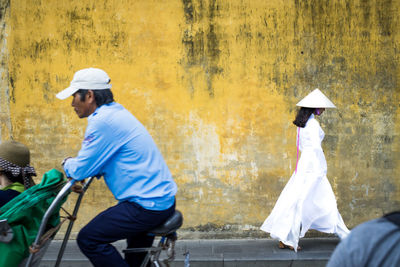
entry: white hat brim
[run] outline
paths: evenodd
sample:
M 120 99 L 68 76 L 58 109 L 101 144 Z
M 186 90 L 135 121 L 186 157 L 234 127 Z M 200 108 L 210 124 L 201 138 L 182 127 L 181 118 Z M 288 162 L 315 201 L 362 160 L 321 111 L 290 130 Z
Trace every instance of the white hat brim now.
M 296 106 L 312 108 L 336 108 L 336 107 L 321 91 L 317 88 L 309 94 L 296 104 Z
M 102 90 L 109 89 L 111 88 L 111 84 L 100 84 L 100 85 L 92 83 L 93 84 L 85 83 L 87 84 L 80 82 L 82 83 L 75 83 L 74 85 L 67 88 L 57 94 L 56 93 L 56 97 L 62 100 L 63 100 L 71 96 L 80 89 L 86 88 L 84 89 L 88 90 Z
M 57 98 L 63 100 L 67 98 L 72 95 L 79 90 L 79 88 L 73 87 L 69 87 L 65 89 L 57 94 L 56 95 Z

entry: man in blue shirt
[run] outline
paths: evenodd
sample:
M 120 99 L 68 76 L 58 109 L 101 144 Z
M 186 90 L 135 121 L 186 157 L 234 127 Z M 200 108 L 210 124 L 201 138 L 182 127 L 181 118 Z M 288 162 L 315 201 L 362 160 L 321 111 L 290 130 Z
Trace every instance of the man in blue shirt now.
M 136 253 L 126 255 L 124 260 L 115 248 L 110 243 L 126 238 L 128 248 L 151 246 L 154 238 L 145 233 L 161 224 L 172 215 L 175 209 L 175 196 L 177 187 L 163 158 L 150 135 L 141 123 L 127 110 L 122 106 L 114 101 L 109 77 L 102 69 L 88 68 L 76 72 L 69 87 L 57 94 L 57 98 L 62 99 L 73 96 L 72 105 L 79 118 L 88 118 L 88 123 L 81 149 L 75 158 L 66 158 L 62 163 L 67 176 L 79 181 L 91 176 L 102 175 L 108 187 L 119 203 L 98 215 L 80 231 L 77 240 L 80 249 L 90 260 L 94 266 L 139 266 L 145 255 Z

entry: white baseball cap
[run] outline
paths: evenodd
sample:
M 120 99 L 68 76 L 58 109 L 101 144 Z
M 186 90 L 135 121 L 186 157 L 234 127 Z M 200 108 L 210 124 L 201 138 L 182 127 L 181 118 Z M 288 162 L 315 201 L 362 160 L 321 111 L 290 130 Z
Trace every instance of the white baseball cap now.
M 87 68 L 78 71 L 75 73 L 69 87 L 58 93 L 56 97 L 62 100 L 67 98 L 72 95 L 80 89 L 100 90 L 109 89 L 111 88 L 110 79 L 106 72 L 100 69 L 96 68 Z
M 336 108 L 336 107 L 321 91 L 317 88 L 310 93 L 299 102 L 295 105 L 302 107 L 315 108 Z

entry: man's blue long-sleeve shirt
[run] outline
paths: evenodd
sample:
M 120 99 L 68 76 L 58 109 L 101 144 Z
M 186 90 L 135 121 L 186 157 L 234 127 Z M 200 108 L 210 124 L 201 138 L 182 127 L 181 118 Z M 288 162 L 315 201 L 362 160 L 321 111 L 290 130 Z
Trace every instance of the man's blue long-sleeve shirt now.
M 68 159 L 63 166 L 68 177 L 78 180 L 97 175 L 103 175 L 106 183 L 116 199 L 121 202 L 126 201 L 137 203 L 146 209 L 155 210 L 165 210 L 174 204 L 177 187 L 163 158 L 150 135 L 141 123 L 128 111 L 120 104 L 114 102 L 98 107 L 88 118 L 88 123 L 81 149 L 76 157 Z

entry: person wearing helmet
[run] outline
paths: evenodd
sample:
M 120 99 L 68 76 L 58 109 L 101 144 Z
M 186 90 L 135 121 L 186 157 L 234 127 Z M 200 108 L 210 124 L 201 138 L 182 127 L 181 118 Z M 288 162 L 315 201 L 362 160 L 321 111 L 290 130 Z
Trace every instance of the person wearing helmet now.
M 281 193 L 271 213 L 262 225 L 260 229 L 268 233 L 273 238 L 279 240 L 279 248 L 288 248 L 296 251 L 301 249 L 298 245 L 299 240 L 310 229 L 316 230 L 327 233 L 335 233 L 342 239 L 348 235 L 349 231 L 338 211 L 335 197 L 330 184 L 326 176 L 327 170 L 327 163 L 321 145 L 321 143 L 324 137 L 324 133 L 315 117 L 320 116 L 324 112 L 326 108 L 336 108 L 334 104 L 317 88 L 297 104 L 300 108 L 293 123 L 297 126 L 297 159 L 295 171 Z M 301 153 L 300 160 L 298 157 L 300 151 Z
M 25 190 L 33 185 L 32 176 L 36 176 L 34 168 L 30 166 L 30 152 L 28 148 L 21 143 L 14 141 L 3 141 L 0 145 L 0 208 Z

